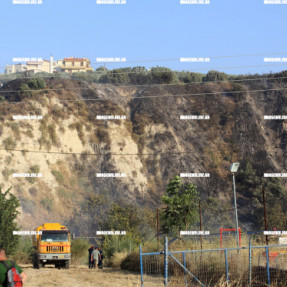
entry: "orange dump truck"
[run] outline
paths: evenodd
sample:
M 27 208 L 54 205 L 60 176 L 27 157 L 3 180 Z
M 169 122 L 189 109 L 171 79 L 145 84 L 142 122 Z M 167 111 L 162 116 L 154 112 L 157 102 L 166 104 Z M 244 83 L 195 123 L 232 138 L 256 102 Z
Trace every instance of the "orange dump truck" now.
M 36 250 L 34 260 L 34 268 L 41 268 L 48 264 L 55 264 L 55 267 L 61 268 L 60 267 L 68 269 L 70 265 L 71 255 L 71 243 L 70 234 L 66 226 L 64 226 L 59 223 L 44 223 L 36 229 L 37 236 L 36 234 L 33 238 L 33 242 L 34 248 Z

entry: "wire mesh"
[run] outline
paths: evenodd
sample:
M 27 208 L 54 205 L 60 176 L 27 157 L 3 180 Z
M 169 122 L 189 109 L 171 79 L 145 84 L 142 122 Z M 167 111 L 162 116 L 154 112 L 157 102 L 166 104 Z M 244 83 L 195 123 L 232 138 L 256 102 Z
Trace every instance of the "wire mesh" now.
M 146 255 L 142 256 L 143 264 L 143 278 L 145 286 L 150 286 L 149 283 L 158 283 L 162 285 L 163 286 L 164 266 L 164 255 L 162 254 L 159 254 L 155 255 Z
M 186 268 L 190 273 L 184 271 L 184 269 L 173 259 L 169 257 L 169 274 L 170 282 L 175 284 L 173 286 L 184 286 L 187 284 L 186 286 L 201 286 L 199 282 L 205 285 L 215 286 L 212 285 L 218 282 L 225 273 L 225 268 L 224 253 L 222 257 L 219 252 L 193 252 L 189 253 L 180 253 L 172 254 L 183 266 L 184 264 Z M 185 256 L 185 265 L 183 259 Z
M 269 281 L 271 286 L 282 286 L 282 287 L 287 285 L 287 247 L 278 246 L 274 247 L 268 247 L 268 257 L 266 252 L 266 248 L 259 248 L 252 250 L 252 258 L 251 256 L 252 268 L 251 277 L 252 286 L 256 287 L 263 286 L 267 286 L 268 282 L 268 266 L 269 268 Z
M 246 237 L 245 246 L 239 249 L 236 247 L 195 250 L 178 250 L 179 244 L 173 250 L 172 246 L 174 243 L 169 245 L 168 249 L 169 253 L 168 260 L 168 287 L 195 286 L 215 286 L 219 287 L 228 286 L 235 286 L 239 287 L 248 286 L 258 287 L 269 286 L 273 287 L 278 286 L 280 287 L 287 286 L 287 246 L 275 244 L 266 246 L 258 244 L 266 240 L 263 236 L 254 240 L 250 237 Z M 147 284 L 156 278 L 159 286 L 164 286 L 164 254 L 151 255 L 143 256 L 144 276 L 144 286 L 153 286 Z M 193 246 L 198 246 L 198 237 L 195 241 L 189 240 L 188 245 Z M 247 243 L 257 240 L 257 246 L 250 245 L 250 250 Z M 236 246 L 231 240 L 228 245 Z

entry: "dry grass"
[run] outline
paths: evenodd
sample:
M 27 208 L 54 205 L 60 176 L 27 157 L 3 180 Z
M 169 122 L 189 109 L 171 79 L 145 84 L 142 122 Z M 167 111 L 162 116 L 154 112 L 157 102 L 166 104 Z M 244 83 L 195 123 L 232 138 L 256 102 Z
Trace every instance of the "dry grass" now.
M 120 268 L 120 266 L 123 260 L 128 256 L 128 252 L 116 252 L 111 259 L 108 259 L 110 260 L 105 263 L 109 265 L 108 266 L 115 268 Z

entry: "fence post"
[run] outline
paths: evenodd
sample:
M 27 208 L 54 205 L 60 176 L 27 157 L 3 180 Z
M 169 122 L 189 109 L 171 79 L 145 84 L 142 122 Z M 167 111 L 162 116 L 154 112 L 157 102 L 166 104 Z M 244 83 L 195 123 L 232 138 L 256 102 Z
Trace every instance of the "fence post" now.
M 252 275 L 252 264 L 251 259 L 252 261 L 251 252 L 251 237 L 250 235 L 249 246 L 249 287 L 251 287 Z
M 142 254 L 142 247 L 140 244 L 140 261 L 141 275 L 141 287 L 145 286 L 144 285 L 143 276 L 143 269 Z
M 168 239 L 169 238 L 165 237 L 165 242 L 164 247 L 165 245 L 164 256 L 164 286 L 168 286 Z
M 269 261 L 269 251 L 267 246 L 266 249 L 266 262 L 267 272 L 268 286 L 270 287 L 270 276 Z
M 276 258 L 276 269 L 279 269 L 278 259 L 278 255 Z
M 226 249 L 224 250 L 225 254 L 225 261 L 226 271 L 226 275 L 228 286 L 229 284 L 229 278 L 228 263 L 227 254 L 227 250 Z
M 186 267 L 185 252 L 182 253 L 183 259 L 183 264 L 186 269 Z M 187 287 L 187 275 L 186 270 L 184 270 L 185 282 L 185 287 Z

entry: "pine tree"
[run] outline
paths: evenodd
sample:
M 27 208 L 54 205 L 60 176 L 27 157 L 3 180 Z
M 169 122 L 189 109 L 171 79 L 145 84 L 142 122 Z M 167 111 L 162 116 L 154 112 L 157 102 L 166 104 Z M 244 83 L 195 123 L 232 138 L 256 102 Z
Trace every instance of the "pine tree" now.
M 19 201 L 14 195 L 10 193 L 11 187 L 3 193 L 0 186 L 0 245 L 3 246 L 8 254 L 12 254 L 15 250 L 19 242 L 19 236 L 13 235 L 13 231 L 18 231 L 19 229 L 15 221 L 19 212 L 17 209 L 20 205 Z
M 170 181 L 167 188 L 166 193 L 162 198 L 163 203 L 167 206 L 163 210 L 161 215 L 162 231 L 165 233 L 176 233 L 181 230 L 189 227 L 189 225 L 194 224 L 198 219 L 198 201 L 199 199 L 197 190 L 197 186 L 190 184 L 184 184 L 179 176 L 175 175 Z

